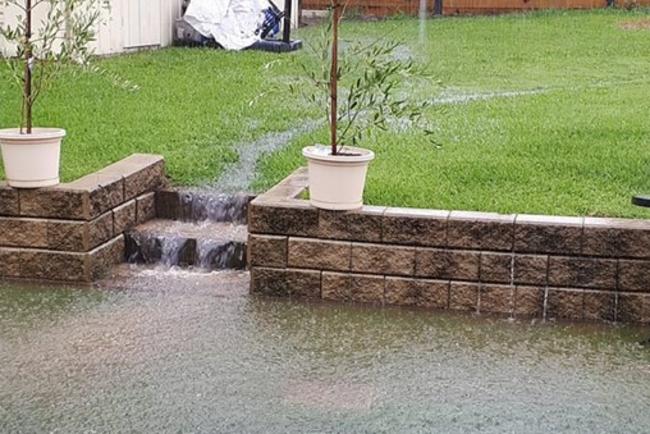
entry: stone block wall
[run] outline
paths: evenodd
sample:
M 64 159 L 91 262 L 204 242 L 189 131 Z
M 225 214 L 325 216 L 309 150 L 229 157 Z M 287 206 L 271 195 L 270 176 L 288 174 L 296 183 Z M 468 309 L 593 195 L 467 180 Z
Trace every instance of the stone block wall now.
M 27 190 L 11 188 L 0 182 L 0 278 L 18 278 L 78 282 L 90 282 L 100 277 L 112 266 L 124 261 L 124 231 L 155 216 L 155 192 L 165 181 L 163 157 L 154 155 L 136 154 L 73 182 L 50 188 Z
M 252 293 L 279 296 L 297 296 L 329 300 L 398 305 L 502 314 L 507 316 L 650 323 L 650 221 L 617 219 L 515 215 L 366 206 L 355 212 L 335 212 L 315 209 L 305 200 L 297 199 L 307 186 L 307 172 L 300 169 L 273 189 L 253 201 L 249 209 L 249 261 Z

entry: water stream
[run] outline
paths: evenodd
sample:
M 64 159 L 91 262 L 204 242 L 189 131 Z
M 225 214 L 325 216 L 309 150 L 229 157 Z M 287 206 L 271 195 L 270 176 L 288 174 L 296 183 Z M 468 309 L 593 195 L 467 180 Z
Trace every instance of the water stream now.
M 278 151 L 289 145 L 293 140 L 302 135 L 307 134 L 317 129 L 321 123 L 313 120 L 301 120 L 302 124 L 301 126 L 282 132 L 276 133 L 270 133 L 255 141 L 247 143 L 242 143 L 234 146 L 238 153 L 238 162 L 228 167 L 214 185 L 207 186 L 211 189 L 227 193 L 235 193 L 243 191 L 250 191 L 251 185 L 255 178 L 257 165 L 262 156 Z

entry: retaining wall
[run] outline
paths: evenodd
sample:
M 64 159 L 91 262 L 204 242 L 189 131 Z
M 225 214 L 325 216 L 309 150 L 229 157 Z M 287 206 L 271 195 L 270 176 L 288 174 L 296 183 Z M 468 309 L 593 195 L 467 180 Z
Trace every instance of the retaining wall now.
M 496 214 L 367 206 L 356 212 L 335 212 L 319 210 L 298 198 L 307 186 L 307 172 L 302 168 L 270 191 L 254 200 L 249 207 L 249 264 L 251 271 L 251 292 L 276 296 L 296 296 L 329 300 L 425 307 L 529 317 L 650 323 L 650 221 L 617 219 Z
M 100 277 L 112 266 L 124 261 L 124 231 L 155 216 L 155 192 L 165 181 L 163 158 L 155 155 L 135 154 L 104 169 L 73 182 L 50 188 L 27 190 L 11 188 L 0 182 L 0 278 L 18 278 L 78 282 L 90 282 Z

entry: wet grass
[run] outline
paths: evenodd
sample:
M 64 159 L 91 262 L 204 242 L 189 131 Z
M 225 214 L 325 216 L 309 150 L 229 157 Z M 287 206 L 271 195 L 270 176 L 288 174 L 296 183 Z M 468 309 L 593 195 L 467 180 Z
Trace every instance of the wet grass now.
M 299 113 L 297 109 L 289 105 L 279 105 L 274 98 L 260 99 L 252 111 L 248 104 L 269 84 L 263 66 L 278 58 L 272 54 L 255 52 L 232 53 L 208 49 L 174 48 L 127 55 L 99 60 L 98 65 L 106 74 L 64 75 L 36 106 L 35 124 L 42 126 L 60 126 L 68 131 L 62 155 L 62 178 L 68 182 L 136 152 L 160 153 L 166 158 L 168 173 L 176 184 L 197 185 L 214 181 L 227 165 L 237 161 L 236 147 L 238 143 L 251 141 L 265 134 L 292 128 Z M 17 127 L 19 100 L 2 64 L 0 68 L 0 126 Z M 126 90 L 125 84 L 139 86 L 137 91 Z M 279 74 L 285 65 L 276 65 Z
M 425 38 L 421 41 L 418 21 L 406 18 L 374 23 L 347 23 L 343 29 L 344 38 L 369 38 L 385 35 L 404 41 L 410 52 L 427 63 L 443 86 L 417 90 L 420 94 L 442 99 L 440 105 L 426 114 L 435 127 L 442 150 L 430 146 L 419 131 L 390 131 L 365 144 L 378 153 L 369 173 L 366 201 L 373 204 L 505 212 L 640 217 L 649 213 L 629 205 L 631 194 L 650 191 L 650 122 L 650 31 L 643 29 L 624 30 L 619 24 L 648 18 L 647 12 L 593 11 L 473 18 L 450 18 L 427 21 Z M 252 99 L 275 83 L 298 73 L 286 58 L 258 52 L 232 53 L 193 49 L 172 49 L 102 60 L 101 66 L 141 86 L 135 94 L 111 85 L 107 79 L 94 75 L 63 79 L 40 104 L 37 113 L 40 125 L 62 125 L 71 132 L 63 154 L 63 175 L 68 181 L 134 152 L 153 152 L 165 155 L 172 180 L 178 184 L 193 185 L 213 182 L 237 157 L 236 147 L 275 132 L 283 132 L 315 116 L 285 95 L 271 95 L 249 106 Z M 261 158 L 254 188 L 260 190 L 270 186 L 304 163 L 299 148 L 328 139 L 324 128 L 292 140 L 288 147 Z M 17 101 L 3 76 L 0 82 L 0 126 L 15 125 Z M 478 93 L 502 93 L 498 95 L 461 102 L 463 96 Z M 302 30 L 300 36 L 308 41 L 315 31 L 311 28 Z M 268 70 L 263 66 L 280 59 Z
M 386 133 L 366 145 L 376 151 L 377 159 L 371 166 L 366 193 L 367 203 L 420 207 L 523 213 L 623 216 L 648 216 L 648 212 L 631 206 L 630 198 L 634 193 L 650 192 L 650 125 L 648 118 L 650 103 L 650 32 L 621 30 L 619 22 L 647 18 L 646 12 L 599 11 L 586 13 L 575 12 L 476 18 L 452 18 L 427 22 L 425 46 L 418 44 L 419 30 L 416 21 L 397 21 L 349 26 L 342 33 L 362 37 L 389 34 L 410 42 L 411 50 L 430 63 L 431 70 L 442 82 L 447 101 L 454 101 L 453 95 L 492 92 L 524 92 L 519 96 L 504 96 L 443 105 L 429 114 L 443 148 L 438 150 L 428 145 L 418 131 Z M 303 162 L 298 151 L 301 146 L 327 138 L 322 131 L 267 159 L 262 164 L 261 186 L 266 187 Z M 436 97 L 441 89 L 417 89 Z

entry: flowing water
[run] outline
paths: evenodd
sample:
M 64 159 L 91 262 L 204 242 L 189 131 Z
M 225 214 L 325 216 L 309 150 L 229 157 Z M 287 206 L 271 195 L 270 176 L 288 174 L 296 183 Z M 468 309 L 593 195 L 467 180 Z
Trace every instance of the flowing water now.
M 159 264 L 163 267 L 190 266 L 207 271 L 231 268 L 241 269 L 245 267 L 247 230 L 247 226 L 228 222 L 213 222 L 207 221 L 194 223 L 170 220 L 152 220 L 126 233 L 126 255 L 128 263 Z
M 254 297 L 247 295 L 248 274 L 234 271 L 198 274 L 183 271 L 167 272 L 127 266 L 93 290 L 2 285 L 0 289 L 0 432 L 247 432 L 303 433 L 308 432 L 518 432 L 648 432 L 650 420 L 650 350 L 636 343 L 650 333 L 647 329 L 602 325 L 544 324 L 401 309 L 328 304 Z
M 159 195 L 158 213 L 162 218 L 150 221 L 133 228 L 126 233 L 126 258 L 129 263 L 160 264 L 161 268 L 182 267 L 191 267 L 205 271 L 224 269 L 244 269 L 246 264 L 247 214 L 248 204 L 252 197 L 244 194 L 230 195 L 191 191 L 166 191 Z
M 301 136 L 312 132 L 318 128 L 321 124 L 312 120 L 302 120 L 302 126 L 282 132 L 276 133 L 270 133 L 253 142 L 238 144 L 235 148 L 238 153 L 238 161 L 234 164 L 226 169 L 214 185 L 209 186 L 210 189 L 230 193 L 235 193 L 243 191 L 250 191 L 251 185 L 255 178 L 257 165 L 260 160 L 263 156 L 280 150 L 291 144 L 291 142 Z

